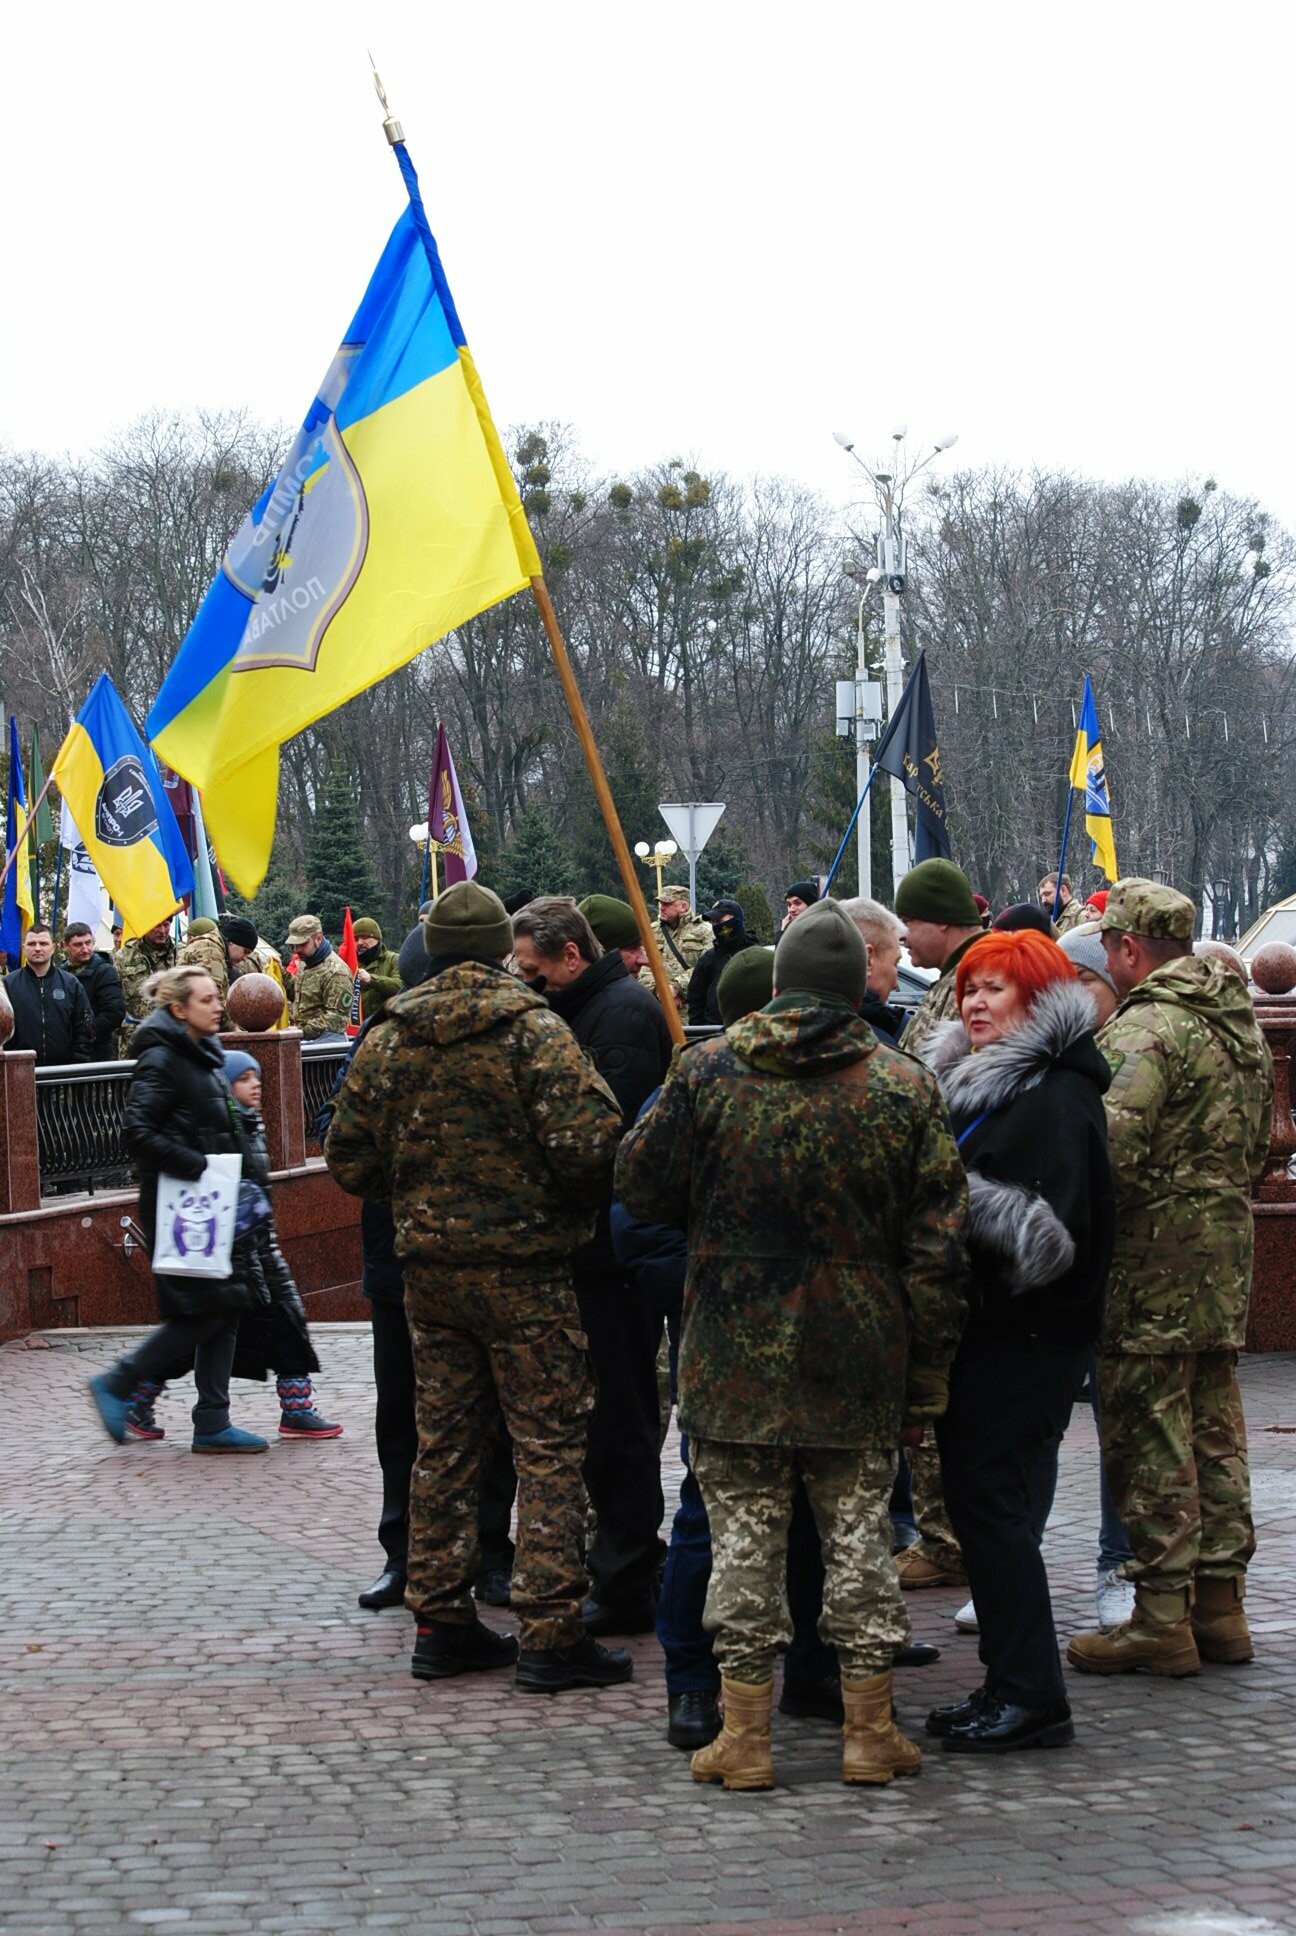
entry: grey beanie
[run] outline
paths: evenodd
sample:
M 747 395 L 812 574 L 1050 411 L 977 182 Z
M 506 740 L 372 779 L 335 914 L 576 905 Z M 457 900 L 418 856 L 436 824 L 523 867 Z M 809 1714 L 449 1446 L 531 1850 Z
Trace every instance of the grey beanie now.
M 450 886 L 436 900 L 423 922 L 426 951 L 431 956 L 453 954 L 502 961 L 513 952 L 513 934 L 510 920 L 498 896 L 471 879 Z
M 1057 944 L 1075 967 L 1085 969 L 1099 976 L 1118 996 L 1119 992 L 1111 975 L 1098 923 L 1086 923 L 1077 926 L 1060 937 Z
M 830 899 L 817 902 L 787 926 L 775 950 L 773 983 L 780 992 L 799 989 L 837 996 L 856 1006 L 866 991 L 868 960 L 866 946 L 855 923 L 836 901 Z

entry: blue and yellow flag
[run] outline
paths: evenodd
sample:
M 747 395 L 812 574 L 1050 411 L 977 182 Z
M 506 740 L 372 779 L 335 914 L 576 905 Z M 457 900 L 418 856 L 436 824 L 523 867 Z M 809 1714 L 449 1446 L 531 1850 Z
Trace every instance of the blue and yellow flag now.
M 1086 675 L 1079 723 L 1070 770 L 1070 785 L 1085 792 L 1085 824 L 1092 843 L 1092 860 L 1112 883 L 1119 878 L 1098 718 L 1090 678 Z
M 175 912 L 194 889 L 193 869 L 153 754 L 141 737 L 107 674 L 100 675 L 54 760 L 51 775 L 100 877 L 122 915 L 127 935 L 140 935 Z
M 235 536 L 149 716 L 148 734 L 164 760 L 201 789 L 207 824 L 223 867 L 245 894 L 255 893 L 266 872 L 275 819 L 280 744 L 405 663 L 457 625 L 525 586 L 540 570 L 539 559 L 452 300 L 406 150 L 396 145 L 409 200 L 282 469 Z
M 6 953 L 11 967 L 21 967 L 25 937 L 34 915 L 30 861 L 31 845 L 28 830 L 27 801 L 16 718 L 10 714 L 9 729 L 9 764 L 6 827 L 6 856 L 22 845 L 5 881 L 0 920 L 0 949 Z

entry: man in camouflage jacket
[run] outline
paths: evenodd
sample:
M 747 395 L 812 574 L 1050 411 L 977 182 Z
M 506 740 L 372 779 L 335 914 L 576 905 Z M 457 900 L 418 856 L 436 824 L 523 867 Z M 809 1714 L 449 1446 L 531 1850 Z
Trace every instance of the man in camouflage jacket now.
M 951 1363 L 965 1315 L 967 1185 L 936 1080 L 909 1056 L 883 1047 L 855 1009 L 867 982 L 867 953 L 855 924 L 828 900 L 799 915 L 777 945 L 772 1004 L 679 1057 L 655 1107 L 629 1132 L 617 1163 L 616 1191 L 630 1215 L 686 1225 L 689 1243 L 679 1373 L 679 1412 L 711 1524 L 714 1556 L 705 1625 L 715 1631 L 725 1690 L 725 1733 L 693 1761 L 696 1778 L 754 1787 L 735 1767 L 730 1713 L 754 1715 L 763 1728 L 766 1769 L 774 1657 L 788 1630 L 781 1582 L 794 1480 L 803 1478 L 823 1541 L 827 1578 L 821 1634 L 838 1646 L 847 1719 L 846 1780 L 884 1780 L 918 1766 L 917 1750 L 890 1737 L 890 1666 L 910 1630 L 884 1530 L 900 1435 L 943 1412 Z M 851 1773 L 852 1702 L 876 1707 L 890 1772 Z
M 1111 1634 L 1077 1634 L 1067 1655 L 1083 1671 L 1111 1673 L 1141 1667 L 1170 1676 L 1195 1672 L 1200 1659 L 1238 1661 L 1251 1658 L 1251 1644 L 1242 1607 L 1247 1564 L 1254 1548 L 1245 1429 L 1235 1367 L 1245 1330 L 1253 1251 L 1251 1189 L 1267 1158 L 1273 1114 L 1272 1064 L 1245 985 L 1217 960 L 1192 955 L 1194 905 L 1175 889 L 1131 876 L 1112 887 L 1100 928 L 1111 977 L 1124 999 L 1098 1038 L 1114 1072 L 1106 1103 L 1117 1208 L 1116 1242 L 1098 1365 L 1103 1459 L 1115 1505 L 1130 1532 L 1136 1600 L 1134 1619 Z
M 185 939 L 177 955 L 177 965 L 198 965 L 205 968 L 217 985 L 222 1001 L 222 1027 L 228 1026 L 228 1015 L 224 1013 L 230 979 L 229 964 L 225 941 L 215 922 L 204 916 L 190 921 Z
M 345 1034 L 350 1021 L 353 991 L 353 975 L 324 936 L 321 924 L 317 916 L 308 914 L 297 916 L 289 926 L 288 943 L 300 963 L 297 975 L 289 977 L 290 1021 L 308 1040 L 331 1034 Z
M 513 948 L 512 926 L 497 897 L 468 880 L 442 893 L 423 923 L 431 977 L 393 997 L 363 1039 L 337 1101 L 324 1152 L 332 1174 L 351 1193 L 391 1202 L 415 1361 L 419 1444 L 411 1491 L 407 1602 L 420 1622 L 413 1671 L 428 1679 L 517 1660 L 517 1648 L 476 1623 L 471 1592 L 479 1567 L 477 1504 L 482 1464 L 498 1402 L 512 1436 L 518 1480 L 518 1529 L 511 1604 L 522 1626 L 518 1684 L 536 1692 L 629 1679 L 631 1661 L 584 1638 L 579 1611 L 584 1592 L 582 1459 L 593 1388 L 572 1283 L 571 1254 L 593 1234 L 596 1208 L 608 1196 L 622 1115 L 611 1092 L 548 1004 L 500 965 Z
M 714 935 L 710 924 L 692 912 L 687 885 L 664 884 L 658 901 L 659 917 L 650 925 L 677 1005 L 682 1010 L 686 1008 L 689 983 L 696 963 L 714 944 Z M 639 981 L 655 993 L 656 987 L 651 968 L 646 966 L 639 973 Z
M 144 993 L 144 984 L 156 973 L 176 965 L 177 951 L 172 938 L 172 920 L 168 918 L 156 924 L 141 936 L 127 941 L 114 953 L 113 964 L 121 982 L 126 1014 L 118 1039 L 121 1057 L 130 1058 L 134 1027 L 152 1011 L 153 1004 Z

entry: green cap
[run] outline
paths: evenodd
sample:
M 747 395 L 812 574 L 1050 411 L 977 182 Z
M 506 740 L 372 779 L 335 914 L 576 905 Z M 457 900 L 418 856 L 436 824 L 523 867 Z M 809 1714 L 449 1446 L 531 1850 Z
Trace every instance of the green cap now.
M 1173 887 L 1139 877 L 1120 879 L 1110 890 L 1100 925 L 1101 932 L 1123 932 L 1150 939 L 1170 939 L 1191 944 L 1195 925 L 1195 909 L 1191 900 Z
M 513 933 L 511 921 L 498 896 L 470 879 L 450 886 L 435 901 L 423 921 L 425 947 L 429 955 L 457 954 L 501 961 L 513 952 Z
M 601 894 L 590 894 L 577 903 L 578 909 L 585 917 L 600 944 L 606 949 L 635 947 L 640 941 L 638 925 L 632 908 L 626 903 L 613 897 Z
M 725 1027 L 764 1007 L 771 1000 L 773 980 L 774 952 L 772 948 L 759 946 L 746 948 L 730 960 L 721 973 L 716 990 L 717 1004 Z
M 212 934 L 217 933 L 217 925 L 212 919 L 200 916 L 188 923 L 187 938 L 193 939 Z
M 839 996 L 856 1005 L 865 993 L 868 963 L 867 950 L 857 925 L 834 899 L 817 902 L 789 924 L 778 943 L 775 955 L 774 979 L 781 993 L 794 989 Z
M 955 864 L 942 858 L 931 858 L 917 864 L 904 875 L 895 894 L 895 913 L 902 920 L 924 920 L 934 924 L 980 928 L 981 916 L 967 878 Z
M 371 917 L 361 917 L 353 922 L 353 933 L 356 938 L 368 938 L 382 941 L 382 933 L 379 923 Z

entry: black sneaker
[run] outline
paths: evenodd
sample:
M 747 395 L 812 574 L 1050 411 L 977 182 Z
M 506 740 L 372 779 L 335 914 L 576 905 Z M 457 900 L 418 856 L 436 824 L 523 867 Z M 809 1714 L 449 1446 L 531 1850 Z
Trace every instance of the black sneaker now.
M 411 1663 L 412 1676 L 421 1679 L 449 1678 L 468 1671 L 487 1671 L 513 1665 L 519 1658 L 518 1641 L 513 1635 L 495 1633 L 481 1622 L 439 1623 L 419 1626 Z
M 579 1687 L 604 1687 L 629 1681 L 633 1675 L 633 1663 L 628 1652 L 603 1647 L 589 1637 L 567 1648 L 523 1650 L 518 1661 L 516 1684 L 523 1691 L 553 1693 Z
M 720 1733 L 721 1723 L 717 1695 L 713 1692 L 692 1690 L 668 1696 L 668 1741 L 671 1746 L 684 1750 L 697 1750 L 709 1744 Z

